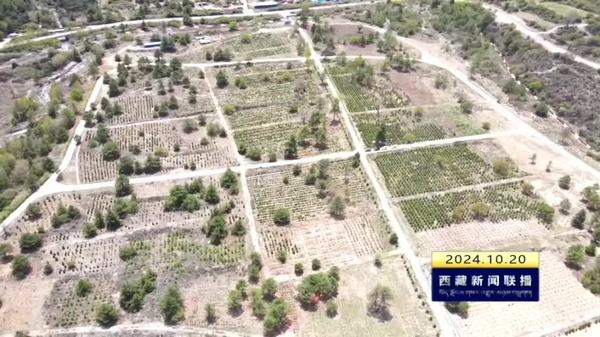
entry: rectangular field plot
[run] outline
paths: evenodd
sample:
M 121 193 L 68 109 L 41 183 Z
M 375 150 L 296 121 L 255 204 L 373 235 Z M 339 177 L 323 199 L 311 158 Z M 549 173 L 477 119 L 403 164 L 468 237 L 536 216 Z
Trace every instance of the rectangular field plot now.
M 219 168 L 234 165 L 236 162 L 232 144 L 212 130 L 221 129 L 215 115 L 202 115 L 201 121 L 194 117 L 186 119 L 146 123 L 127 126 L 109 127 L 108 132 L 110 140 L 116 143 L 120 151 L 122 157 L 128 157 L 143 164 L 149 153 L 160 157 L 163 173 L 177 169 L 193 167 L 198 168 Z M 82 183 L 113 180 L 117 173 L 118 160 L 112 161 L 104 160 L 101 146 L 97 142 L 97 129 L 92 129 L 84 134 L 78 160 L 80 179 Z
M 307 266 L 313 258 L 319 259 L 324 267 L 337 264 L 351 264 L 392 248 L 389 243 L 390 231 L 386 218 L 377 209 L 371 188 L 361 168 L 352 166 L 352 159 L 329 162 L 324 161 L 311 165 L 305 165 L 296 170 L 295 176 L 293 167 L 257 170 L 249 173 L 248 182 L 261 243 L 268 259 L 269 270 L 276 274 L 291 274 L 293 263 L 302 263 Z M 274 217 L 279 209 L 287 209 L 290 214 L 290 224 L 276 225 Z M 333 216 L 330 212 L 335 198 L 340 199 L 345 206 L 342 216 Z M 277 259 L 283 251 L 286 255 L 289 263 L 281 264 Z
M 76 294 L 76 286 L 79 279 L 74 277 L 60 279 L 54 285 L 51 293 L 44 304 L 44 310 L 45 322 L 48 326 L 64 328 L 79 325 L 94 325 L 96 317 L 96 308 L 102 303 L 108 303 L 112 302 L 112 294 L 117 290 L 110 275 L 98 275 L 88 279 L 92 285 L 92 292 L 87 296 L 81 297 Z
M 333 81 L 348 109 L 350 113 L 380 109 L 399 108 L 405 105 L 405 97 L 399 92 L 390 86 L 383 83 L 373 83 L 369 86 L 360 84 L 358 80 L 353 75 L 353 68 L 359 60 L 349 61 L 343 66 L 338 64 L 327 66 L 328 71 L 331 76 Z
M 240 67 L 219 68 L 213 71 L 215 77 L 226 77 L 229 83 L 221 89 L 215 82 L 215 92 L 219 102 L 233 130 L 235 141 L 244 154 L 257 161 L 259 155 L 265 160 L 267 153 L 282 158 L 287 142 L 293 136 L 298 147 L 297 156 L 301 157 L 326 152 L 335 152 L 349 148 L 348 139 L 340 119 L 331 112 L 331 103 L 321 86 L 313 69 L 307 67 L 302 63 L 274 63 Z
M 408 274 L 409 267 L 402 257 L 391 257 L 382 259 L 382 268 L 374 268 L 371 262 L 340 269 L 340 277 L 339 292 L 335 300 L 338 306 L 338 316 L 334 319 L 327 316 L 324 305 L 320 305 L 316 311 L 302 311 L 302 325 L 298 327 L 297 335 L 304 337 L 350 337 L 381 336 L 410 337 L 415 336 L 432 337 L 437 335 L 438 331 L 425 302 L 420 299 L 424 294 L 419 293 L 412 280 L 412 276 Z M 391 288 L 391 299 L 389 303 L 389 319 L 381 321 L 378 317 L 368 315 L 367 306 L 369 293 L 377 284 Z
M 127 81 L 120 87 L 118 95 L 113 97 L 109 94 L 101 100 L 96 113 L 103 117 L 103 122 L 110 125 L 126 124 L 169 118 L 190 116 L 202 113 L 215 113 L 215 108 L 209 93 L 209 89 L 204 79 L 198 75 L 198 70 L 188 69 L 180 69 L 176 71 L 169 70 L 169 65 L 163 64 L 161 68 L 163 73 L 162 77 L 155 78 L 153 73 L 142 72 L 138 69 L 132 67 L 130 71 L 132 78 L 137 78 L 135 82 Z M 171 77 L 167 76 L 170 71 Z
M 227 37 L 217 42 L 204 46 L 197 46 L 193 45 L 184 52 L 178 53 L 177 57 L 179 57 L 186 62 L 206 62 L 206 53 L 213 55 L 220 50 L 228 53 L 231 59 L 241 61 L 250 60 L 259 58 L 280 57 L 287 57 L 296 56 L 295 51 L 295 38 L 291 36 L 292 32 L 291 29 L 286 29 L 275 32 L 249 33 L 243 33 Z
M 389 192 L 394 197 L 400 197 L 436 191 L 441 191 L 468 185 L 481 184 L 516 176 L 515 168 L 502 150 L 491 143 L 481 143 L 483 144 L 469 145 L 464 144 L 422 148 L 414 150 L 380 154 L 375 156 L 373 160 L 382 174 Z
M 560 258 L 550 251 L 543 251 L 539 254 L 541 258 L 540 277 L 540 301 L 527 303 L 487 303 L 483 302 L 471 303 L 467 319 L 463 319 L 453 315 L 461 336 L 475 337 L 483 336 L 496 337 L 513 336 L 517 335 L 521 336 L 544 333 L 548 335 L 558 335 L 565 327 L 577 325 L 596 316 L 600 309 L 600 299 L 584 288 Z
M 458 107 L 452 103 L 427 107 L 408 107 L 397 109 L 356 113 L 351 115 L 366 146 L 371 148 L 375 147 L 376 134 L 383 129 L 385 136 L 385 145 L 402 144 L 483 133 L 483 129 L 473 127 L 467 116 L 458 111 Z
M 318 259 L 323 268 L 339 265 L 350 265 L 363 260 L 368 260 L 379 253 L 387 251 L 392 248 L 388 241 L 390 234 L 385 216 L 381 213 L 375 213 L 364 216 L 357 216 L 339 221 L 323 219 L 296 223 L 288 228 L 270 227 L 264 227 L 259 230 L 264 249 L 264 254 L 269 262 L 269 270 L 271 274 L 291 274 L 293 266 L 298 262 L 308 268 L 313 259 Z M 281 252 L 285 252 L 287 259 L 285 264 L 279 263 L 278 258 Z
M 458 223 L 468 222 L 476 220 L 496 222 L 511 220 L 527 220 L 535 217 L 542 201 L 524 195 L 521 191 L 521 182 L 511 182 L 505 184 L 495 185 L 481 188 L 457 191 L 458 192 L 438 193 L 421 197 L 404 199 L 398 203 L 406 220 L 416 232 L 447 226 Z

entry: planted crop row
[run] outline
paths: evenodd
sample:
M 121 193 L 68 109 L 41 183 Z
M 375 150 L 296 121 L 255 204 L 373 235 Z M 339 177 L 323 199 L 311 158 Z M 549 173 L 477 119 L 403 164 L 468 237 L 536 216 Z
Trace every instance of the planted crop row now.
M 374 160 L 384 177 L 388 189 L 392 196 L 396 197 L 436 191 L 441 191 L 462 186 L 488 182 L 506 178 L 495 173 L 493 167 L 467 145 L 461 144 L 447 146 L 423 148 L 418 150 L 389 153 L 376 156 Z
M 485 212 L 484 216 L 478 216 L 482 220 L 496 222 L 514 219 L 519 220 L 526 220 L 535 217 L 540 201 L 527 197 L 521 193 L 520 183 L 516 182 L 501 185 L 497 185 L 477 190 L 469 190 L 451 193 L 438 194 L 433 196 L 401 201 L 400 206 L 408 222 L 415 231 L 420 231 L 438 228 L 453 224 L 472 221 L 478 218 L 476 208 L 481 207 Z

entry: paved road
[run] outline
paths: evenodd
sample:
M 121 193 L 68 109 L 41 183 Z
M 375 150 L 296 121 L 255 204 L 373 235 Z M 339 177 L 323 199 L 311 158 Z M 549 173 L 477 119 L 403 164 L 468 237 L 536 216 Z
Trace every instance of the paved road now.
M 483 2 L 483 6 L 494 13 L 496 22 L 506 24 L 513 24 L 517 30 L 550 52 L 555 53 L 566 54 L 572 56 L 576 62 L 583 64 L 597 70 L 600 69 L 600 63 L 587 59 L 575 54 L 564 47 L 560 46 L 549 40 L 544 36 L 543 32 L 538 31 L 531 28 L 525 23 L 523 19 L 513 14 L 509 13 L 497 7 Z

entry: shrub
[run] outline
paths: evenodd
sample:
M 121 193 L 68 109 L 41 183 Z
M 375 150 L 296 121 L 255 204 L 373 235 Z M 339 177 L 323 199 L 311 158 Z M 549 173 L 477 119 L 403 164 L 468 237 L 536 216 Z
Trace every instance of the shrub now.
M 184 306 L 182 297 L 180 292 L 178 288 L 173 286 L 168 289 L 166 293 L 163 297 L 160 303 L 160 308 L 165 324 L 169 325 L 173 325 L 184 319 Z
M 103 327 L 109 327 L 113 325 L 117 322 L 118 318 L 118 313 L 116 308 L 111 304 L 107 303 L 103 303 L 98 306 L 96 312 L 96 322 Z
M 224 88 L 229 84 L 227 76 L 223 70 L 219 70 L 216 76 L 217 86 L 220 88 Z
M 266 306 L 261 292 L 260 289 L 253 289 L 251 302 L 252 314 L 256 317 L 260 319 L 264 318 L 264 317 L 266 313 Z
M 586 220 L 586 213 L 585 209 L 581 209 L 581 210 L 577 212 L 573 218 L 572 217 L 571 224 L 572 226 L 579 229 L 583 229 L 584 228 L 584 224 Z
M 280 299 L 276 299 L 270 306 L 264 320 L 263 325 L 265 335 L 270 336 L 278 334 L 284 328 L 288 321 L 288 316 L 289 310 L 287 305 L 284 301 Z
M 81 279 L 77 282 L 75 292 L 77 296 L 81 297 L 85 297 L 90 294 L 93 288 L 93 286 L 90 280 L 86 279 Z
M 233 314 L 241 312 L 242 308 L 242 302 L 243 298 L 241 293 L 239 290 L 235 289 L 229 292 L 228 299 L 228 310 Z
M 559 180 L 558 184 L 560 188 L 566 190 L 570 189 L 571 177 L 568 175 L 562 176 Z
M 377 284 L 368 295 L 368 299 L 367 310 L 369 314 L 379 318 L 383 320 L 388 320 L 392 317 L 389 311 L 389 301 L 393 298 L 391 290 L 389 287 Z
M 538 206 L 537 215 L 538 219 L 547 224 L 551 224 L 553 220 L 555 211 L 554 208 L 549 205 L 545 203 L 543 203 Z
M 313 259 L 311 263 L 311 267 L 313 271 L 319 270 L 321 267 L 321 265 L 320 260 L 317 259 Z
M 143 303 L 145 296 L 154 291 L 156 287 L 156 273 L 149 271 L 133 282 L 124 284 L 120 294 L 120 306 L 126 311 L 131 313 L 138 312 L 142 309 Z
M 288 209 L 286 208 L 278 208 L 274 213 L 273 220 L 276 225 L 288 225 L 290 222 L 290 213 Z
M 13 250 L 13 249 L 12 245 L 6 242 L 2 243 L 0 243 L 0 261 L 5 262 L 9 259 Z
M 300 276 L 304 273 L 304 269 L 302 263 L 296 263 L 294 266 L 294 272 L 296 276 Z
M 261 291 L 265 300 L 269 301 L 273 300 L 276 296 L 277 290 L 277 284 L 274 279 L 270 278 L 266 280 L 261 284 Z
M 36 251 L 42 246 L 42 236 L 36 233 L 26 233 L 20 236 L 19 242 L 20 248 L 23 253 L 28 253 Z
M 345 210 L 346 206 L 344 201 L 341 197 L 337 196 L 331 202 L 329 211 L 332 216 L 336 219 L 344 219 L 345 217 Z
M 337 295 L 338 285 L 338 279 L 337 272 L 332 268 L 328 273 L 316 273 L 305 277 L 297 288 L 298 294 L 298 300 L 305 306 L 317 304 L 320 300 L 326 300 Z
M 21 280 L 27 277 L 27 276 L 31 271 L 31 266 L 27 257 L 23 255 L 19 255 L 13 259 L 11 267 L 12 273 L 12 274 L 16 279 Z
M 493 171 L 498 175 L 502 177 L 508 177 L 510 173 L 511 169 L 511 165 L 510 164 L 507 160 L 503 159 L 498 159 L 493 162 Z
M 217 316 L 216 317 L 216 312 L 214 304 L 206 304 L 205 307 L 205 315 L 206 321 L 210 324 L 216 322 Z
M 119 254 L 120 259 L 124 261 L 127 261 L 137 256 L 137 251 L 131 244 L 125 246 L 120 249 Z
M 114 161 L 120 158 L 120 152 L 118 147 L 116 143 L 109 141 L 103 146 L 102 150 L 103 160 L 108 161 Z
M 566 259 L 566 263 L 570 268 L 577 269 L 581 269 L 582 266 L 585 260 L 585 249 L 583 245 L 577 244 L 578 245 L 571 246 L 568 250 Z
M 326 312 L 327 316 L 331 317 L 335 317 L 336 316 L 338 312 L 338 308 L 337 304 L 333 299 L 329 299 L 326 303 Z
M 87 223 L 84 227 L 82 233 L 85 239 L 86 238 L 92 238 L 96 236 L 97 234 L 97 229 L 94 223 Z
M 489 215 L 490 211 L 490 206 L 480 201 L 472 205 L 471 208 L 473 215 L 475 219 L 482 220 L 486 218 Z
M 445 306 L 448 311 L 454 314 L 456 314 L 465 319 L 468 317 L 469 304 L 466 302 L 445 302 Z

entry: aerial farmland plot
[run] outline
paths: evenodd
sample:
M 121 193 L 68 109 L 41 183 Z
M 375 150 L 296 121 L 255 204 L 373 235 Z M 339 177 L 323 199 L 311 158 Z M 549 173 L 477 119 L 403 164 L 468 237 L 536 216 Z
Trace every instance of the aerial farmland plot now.
M 514 137 L 499 137 L 493 141 L 473 142 L 448 146 L 426 147 L 408 151 L 382 153 L 374 155 L 372 160 L 380 172 L 398 213 L 409 227 L 417 253 L 426 260 L 433 251 L 477 249 L 482 250 L 527 250 L 533 248 L 542 252 L 541 302 L 504 304 L 480 303 L 471 304 L 467 317 L 452 316 L 463 336 L 505 336 L 517 332 L 525 334 L 535 331 L 555 331 L 569 322 L 574 331 L 591 318 L 600 305 L 600 300 L 590 292 L 590 282 L 585 280 L 593 266 L 593 259 L 583 259 L 581 267 L 574 267 L 568 258 L 574 246 L 582 247 L 589 244 L 591 237 L 585 226 L 580 227 L 571 220 L 576 212 L 585 212 L 586 204 L 579 193 L 587 186 L 593 184 L 593 179 L 584 172 L 569 177 L 568 186 L 558 184 L 559 180 L 574 171 L 570 162 L 561 160 L 559 155 L 526 136 Z M 502 329 L 489 329 L 490 325 L 482 322 L 489 320 Z M 560 300 L 564 297 L 577 297 L 576 301 Z M 555 207 L 561 211 L 544 211 Z M 508 170 L 499 169 L 508 163 Z
M 328 70 L 362 137 L 365 147 L 376 148 L 385 145 L 401 144 L 479 134 L 506 129 L 507 125 L 506 121 L 489 110 L 478 98 L 444 71 L 428 65 L 416 64 L 403 71 L 392 69 L 383 70 L 380 62 L 366 61 L 360 58 L 352 60 L 340 61 L 330 64 Z M 370 69 L 374 74 L 374 79 L 369 83 L 361 83 L 357 78 L 360 69 Z M 378 134 L 384 138 L 377 143 Z
M 320 83 L 318 76 L 312 67 L 301 62 L 279 62 L 218 68 L 212 69 L 211 77 L 217 99 L 222 110 L 233 130 L 233 134 L 239 153 L 255 161 L 274 161 L 285 157 L 289 159 L 324 153 L 343 151 L 349 149 L 349 142 L 338 112 L 333 109 L 331 100 Z M 292 148 L 296 149 L 286 154 Z
M 353 159 L 330 161 L 324 160 L 310 165 L 288 166 L 275 169 L 263 169 L 250 172 L 248 182 L 252 198 L 253 210 L 268 269 L 273 274 L 294 274 L 294 264 L 300 263 L 307 270 L 315 258 L 324 269 L 333 266 L 340 267 L 356 263 L 394 248 L 390 243 L 391 233 L 385 217 L 378 209 L 369 184 L 361 168 L 353 165 Z M 280 219 L 282 213 L 287 213 L 287 217 Z
M 208 44 L 193 44 L 185 50 L 178 53 L 177 57 L 181 58 L 183 62 L 190 63 L 200 63 L 213 61 L 238 61 L 243 62 L 255 59 L 292 57 L 297 55 L 296 49 L 297 39 L 292 33 L 291 29 L 285 27 L 283 28 L 267 28 L 263 31 L 219 32 L 218 36 L 215 31 L 208 35 L 213 42 Z
M 7 281 L 1 291 L 4 305 L 11 305 L 15 314 L 1 318 L 3 329 L 10 329 L 16 326 L 37 329 L 44 327 L 65 328 L 85 324 L 94 324 L 99 305 L 106 303 L 123 308 L 120 320 L 136 323 L 161 320 L 159 305 L 164 294 L 173 287 L 180 288 L 186 301 L 185 317 L 190 326 L 206 326 L 203 309 L 206 304 L 214 305 L 219 312 L 227 313 L 226 292 L 245 276 L 243 266 L 249 254 L 244 206 L 238 191 L 236 174 L 229 171 L 226 178 L 215 176 L 178 181 L 174 184 L 156 183 L 125 188 L 132 194 L 116 197 L 113 189 L 81 193 L 55 194 L 39 202 L 35 215 L 23 216 L 7 230 L 7 242 L 18 248 L 25 236 L 41 240 L 34 247 L 22 250 L 28 257 L 30 268 L 26 283 L 15 280 Z M 239 317 L 224 317 L 217 324 L 224 329 L 260 330 L 257 320 L 247 314 Z M 147 291 L 143 304 L 124 299 L 125 288 L 134 286 L 142 281 L 152 285 Z M 27 303 L 20 300 L 26 285 L 39 284 L 35 288 L 35 300 Z M 25 313 L 23 305 L 33 314 Z M 121 297 L 115 296 L 121 290 Z M 82 281 L 89 285 L 81 286 Z
M 170 76 L 155 78 L 144 65 L 121 71 L 130 73 L 129 82 L 119 87 L 109 77 L 105 95 L 100 99 L 94 116 L 86 120 L 86 129 L 81 138 L 77 153 L 63 177 L 68 183 L 106 181 L 114 179 L 118 173 L 141 175 L 181 170 L 226 167 L 236 163 L 233 144 L 219 119 L 202 71 L 196 69 L 184 75 L 178 60 L 171 60 L 168 65 L 164 63 L 163 73 Z M 161 162 L 150 169 L 146 169 L 148 161 Z M 128 69 L 122 61 L 120 69 Z

